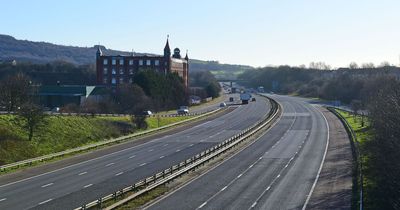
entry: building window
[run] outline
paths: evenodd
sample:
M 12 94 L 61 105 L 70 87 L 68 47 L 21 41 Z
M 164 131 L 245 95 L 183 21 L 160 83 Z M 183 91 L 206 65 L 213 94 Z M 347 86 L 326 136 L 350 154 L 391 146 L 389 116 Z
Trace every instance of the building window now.
M 151 60 L 146 60 L 146 65 L 149 66 L 151 65 Z
M 116 83 L 116 79 L 114 78 L 112 78 L 111 82 L 114 86 Z
M 129 80 L 130 85 L 131 84 L 133 83 L 133 79 L 131 77 Z
M 107 77 L 104 77 L 103 79 L 103 83 L 106 84 L 107 84 L 108 80 Z
M 114 57 L 112 60 L 112 65 L 116 65 L 116 59 Z
M 122 57 L 119 61 L 119 65 L 124 65 L 124 61 Z
M 113 67 L 112 72 L 112 74 L 115 75 L 116 73 L 116 71 Z
M 123 84 L 123 78 L 119 78 L 119 83 L 122 84 Z
M 155 66 L 159 66 L 159 60 L 155 60 Z
M 103 61 L 103 65 L 108 65 L 108 59 L 104 59 Z
M 132 75 L 133 75 L 134 71 L 133 73 L 133 69 L 129 69 L 129 74 Z
M 124 74 L 124 70 L 122 68 L 119 70 L 119 74 L 123 75 Z
M 139 60 L 139 66 L 143 66 L 143 60 Z
M 129 65 L 133 65 L 134 61 L 132 59 L 130 60 L 129 61 Z
M 105 75 L 108 74 L 108 68 L 104 68 L 103 71 L 104 76 Z

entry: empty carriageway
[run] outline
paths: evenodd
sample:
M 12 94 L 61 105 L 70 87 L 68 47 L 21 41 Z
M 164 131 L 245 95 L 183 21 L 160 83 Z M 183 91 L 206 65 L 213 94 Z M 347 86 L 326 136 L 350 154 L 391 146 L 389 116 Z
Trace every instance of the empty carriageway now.
M 249 146 L 211 170 L 180 188 L 146 207 L 153 210 L 158 209 L 302 209 L 311 190 L 324 157 L 329 136 L 327 128 L 327 123 L 324 117 L 316 108 L 300 99 L 292 97 L 274 95 L 273 97 L 283 106 L 283 112 L 276 124 Z

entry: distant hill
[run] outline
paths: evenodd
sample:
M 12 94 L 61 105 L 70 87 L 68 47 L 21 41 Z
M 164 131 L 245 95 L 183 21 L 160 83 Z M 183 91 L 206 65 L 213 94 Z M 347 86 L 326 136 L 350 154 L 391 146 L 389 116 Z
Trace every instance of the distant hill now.
M 0 35 L 0 60 L 7 60 L 14 59 L 18 62 L 44 63 L 48 63 L 56 61 L 61 61 L 71 63 L 75 65 L 80 65 L 95 64 L 95 54 L 98 46 L 96 45 L 92 47 L 81 47 L 58 45 L 45 42 L 36 42 L 25 40 L 18 40 L 11 36 L 5 35 Z M 202 71 L 206 70 L 213 71 L 222 71 L 226 72 L 233 71 L 239 71 L 253 68 L 249 66 L 239 65 L 221 64 L 215 61 L 204 61 L 192 59 L 190 61 L 190 71 Z M 131 52 L 120 51 L 109 49 L 103 46 L 100 46 L 105 54 L 122 55 L 126 55 Z M 139 54 L 148 54 L 146 53 L 136 53 Z

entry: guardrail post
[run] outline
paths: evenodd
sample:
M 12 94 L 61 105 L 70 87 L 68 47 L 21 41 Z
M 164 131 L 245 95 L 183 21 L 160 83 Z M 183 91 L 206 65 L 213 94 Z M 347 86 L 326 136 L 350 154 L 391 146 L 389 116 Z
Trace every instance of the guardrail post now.
M 102 209 L 102 198 L 99 198 L 98 201 L 99 208 Z

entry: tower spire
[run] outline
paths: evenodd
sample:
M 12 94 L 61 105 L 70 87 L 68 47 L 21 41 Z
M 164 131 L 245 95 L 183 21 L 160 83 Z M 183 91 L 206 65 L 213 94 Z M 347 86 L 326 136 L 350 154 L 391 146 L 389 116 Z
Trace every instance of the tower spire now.
M 171 53 L 170 47 L 169 44 L 169 35 L 167 35 L 167 39 L 166 44 L 164 48 L 164 56 L 166 57 L 170 57 Z
M 186 53 L 185 60 L 189 61 L 187 60 L 189 60 L 188 55 L 188 50 L 186 50 Z

